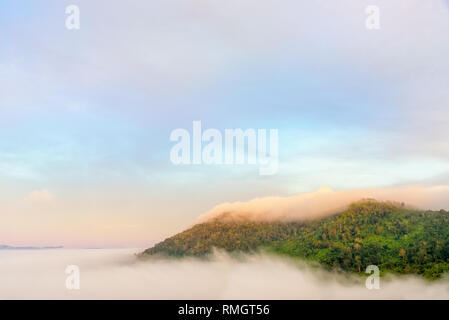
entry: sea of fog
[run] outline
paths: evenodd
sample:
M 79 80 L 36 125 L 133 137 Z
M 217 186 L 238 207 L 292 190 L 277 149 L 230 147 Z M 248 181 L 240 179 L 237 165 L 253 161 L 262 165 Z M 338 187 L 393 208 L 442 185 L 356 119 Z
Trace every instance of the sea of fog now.
M 217 253 L 209 260 L 190 259 L 170 260 L 142 261 L 137 260 L 135 254 L 141 251 L 137 249 L 85 249 L 81 250 L 60 249 L 56 250 L 0 251 L 0 299 L 449 299 L 449 279 L 429 282 L 417 277 L 395 277 L 387 279 L 381 278 L 379 290 L 368 290 L 363 279 L 340 275 L 309 267 L 299 261 L 267 255 L 245 255 L 237 257 L 231 257 L 223 253 Z M 67 289 L 67 278 L 74 276 L 73 270 L 66 267 L 76 265 L 79 269 L 79 289 Z

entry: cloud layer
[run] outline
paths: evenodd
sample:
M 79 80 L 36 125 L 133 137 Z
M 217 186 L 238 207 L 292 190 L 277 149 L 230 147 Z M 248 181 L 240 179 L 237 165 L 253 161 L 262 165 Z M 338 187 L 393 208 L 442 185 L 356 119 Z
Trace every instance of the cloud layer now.
M 403 202 L 408 205 L 418 208 L 436 210 L 449 208 L 449 186 L 445 185 L 428 187 L 420 186 L 415 186 L 388 188 L 378 188 L 343 191 L 338 192 L 326 187 L 322 187 L 315 192 L 301 194 L 289 197 L 271 197 L 257 198 L 247 202 L 241 202 L 225 203 L 218 205 L 198 218 L 194 223 L 201 223 L 225 214 L 227 218 L 236 219 L 247 219 L 261 221 L 289 221 L 309 219 L 335 213 L 343 209 L 352 202 L 368 198 L 380 201 L 388 201 Z
M 379 290 L 368 290 L 365 286 L 365 279 L 357 279 L 309 268 L 297 261 L 262 255 L 242 256 L 237 260 L 219 252 L 209 261 L 189 259 L 138 262 L 133 254 L 139 250 L 46 250 L 48 251 L 0 252 L 0 284 L 0 299 L 449 299 L 449 291 L 446 280 L 435 281 L 431 283 L 416 277 L 381 279 Z M 80 290 L 67 290 L 65 285 L 67 276 L 65 272 L 67 265 L 78 265 L 80 272 Z

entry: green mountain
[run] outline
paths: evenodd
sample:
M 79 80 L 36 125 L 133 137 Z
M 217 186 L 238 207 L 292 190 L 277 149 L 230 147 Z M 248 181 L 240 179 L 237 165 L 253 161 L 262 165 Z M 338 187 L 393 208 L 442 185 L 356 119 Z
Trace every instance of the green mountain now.
M 435 279 L 441 276 L 443 272 L 449 271 L 449 213 L 443 210 L 437 211 L 422 211 L 409 209 L 400 204 L 389 202 L 379 202 L 372 200 L 365 200 L 352 204 L 343 212 L 317 219 L 300 222 L 259 222 L 245 221 L 231 222 L 227 219 L 217 218 L 209 222 L 196 225 L 189 229 L 165 240 L 144 251 L 142 256 L 160 255 L 177 257 L 188 256 L 206 256 L 215 248 L 223 249 L 229 252 L 252 252 L 261 250 L 318 262 L 327 268 L 354 272 L 358 273 L 363 272 L 368 265 L 377 265 L 383 274 L 391 272 L 402 274 L 414 273 L 420 274 L 429 279 Z

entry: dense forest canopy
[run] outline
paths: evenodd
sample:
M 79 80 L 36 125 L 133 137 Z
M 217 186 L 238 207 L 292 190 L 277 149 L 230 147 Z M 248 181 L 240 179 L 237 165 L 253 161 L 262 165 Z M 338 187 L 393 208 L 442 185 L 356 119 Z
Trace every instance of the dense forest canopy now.
M 299 222 L 261 222 L 247 221 L 229 222 L 218 218 L 206 223 L 198 224 L 187 230 L 167 239 L 144 251 L 143 255 L 162 255 L 178 257 L 187 256 L 204 256 L 212 252 L 213 248 L 223 249 L 229 252 L 251 252 L 263 249 L 271 252 L 318 262 L 328 268 L 362 273 L 368 265 L 377 265 L 383 273 L 391 272 L 400 274 L 413 273 L 420 274 L 429 279 L 439 278 L 442 273 L 449 270 L 449 214 L 445 211 L 424 211 L 408 209 L 404 205 L 390 202 L 379 202 L 372 200 L 364 200 L 352 204 L 343 212 L 322 218 Z

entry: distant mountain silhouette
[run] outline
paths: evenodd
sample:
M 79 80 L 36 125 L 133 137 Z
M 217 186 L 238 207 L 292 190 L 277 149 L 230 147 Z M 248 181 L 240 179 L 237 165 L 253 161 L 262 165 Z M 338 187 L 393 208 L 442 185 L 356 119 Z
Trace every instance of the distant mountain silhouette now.
M 19 247 L 4 245 L 0 245 L 0 250 L 36 250 L 55 249 L 60 249 L 64 247 L 62 246 L 53 246 L 39 247 L 27 246 Z

